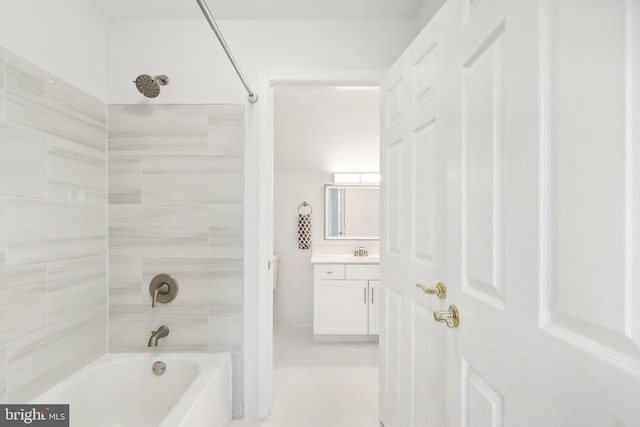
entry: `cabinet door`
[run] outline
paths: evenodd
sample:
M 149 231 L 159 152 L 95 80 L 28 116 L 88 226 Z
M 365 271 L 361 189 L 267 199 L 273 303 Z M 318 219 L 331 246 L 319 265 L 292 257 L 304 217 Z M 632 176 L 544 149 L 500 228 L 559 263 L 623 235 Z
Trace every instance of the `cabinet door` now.
M 379 309 L 381 300 L 380 295 L 381 288 L 379 287 L 380 283 L 379 281 L 369 281 L 369 317 L 368 328 L 369 335 L 379 335 L 379 315 L 380 309 Z
M 368 331 L 368 282 L 364 280 L 315 280 L 314 285 L 314 334 L 349 335 L 366 335 Z

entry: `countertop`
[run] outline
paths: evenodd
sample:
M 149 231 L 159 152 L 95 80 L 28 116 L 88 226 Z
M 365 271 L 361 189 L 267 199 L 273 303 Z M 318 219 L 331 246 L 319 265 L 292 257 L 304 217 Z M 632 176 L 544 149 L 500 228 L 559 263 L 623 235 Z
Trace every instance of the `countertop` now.
M 379 264 L 380 260 L 378 254 L 371 255 L 362 257 L 358 256 L 354 256 L 351 254 L 318 253 L 313 253 L 310 262 L 313 264 Z

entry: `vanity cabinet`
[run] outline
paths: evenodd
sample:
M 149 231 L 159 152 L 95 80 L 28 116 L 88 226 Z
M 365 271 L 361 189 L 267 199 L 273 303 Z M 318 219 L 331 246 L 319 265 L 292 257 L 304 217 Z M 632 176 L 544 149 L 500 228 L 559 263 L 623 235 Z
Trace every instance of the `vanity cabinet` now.
M 369 287 L 369 297 L 368 328 L 369 326 L 368 333 L 370 335 L 379 335 L 380 311 L 380 306 L 381 302 L 380 295 L 380 282 L 376 280 L 374 281 L 368 281 Z
M 316 335 L 377 335 L 379 330 L 378 324 L 379 318 L 379 268 L 379 264 L 315 264 L 314 273 L 313 328 Z

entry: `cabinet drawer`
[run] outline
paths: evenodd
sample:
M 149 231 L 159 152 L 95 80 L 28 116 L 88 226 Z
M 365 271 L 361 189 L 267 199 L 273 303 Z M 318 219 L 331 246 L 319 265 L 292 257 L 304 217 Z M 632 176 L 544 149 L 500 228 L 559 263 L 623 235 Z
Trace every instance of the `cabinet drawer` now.
M 346 276 L 345 276 L 347 280 L 375 280 L 379 279 L 380 275 L 380 271 L 379 264 L 355 264 L 351 265 L 346 265 Z
M 314 267 L 314 279 L 333 280 L 345 280 L 345 264 L 315 264 Z

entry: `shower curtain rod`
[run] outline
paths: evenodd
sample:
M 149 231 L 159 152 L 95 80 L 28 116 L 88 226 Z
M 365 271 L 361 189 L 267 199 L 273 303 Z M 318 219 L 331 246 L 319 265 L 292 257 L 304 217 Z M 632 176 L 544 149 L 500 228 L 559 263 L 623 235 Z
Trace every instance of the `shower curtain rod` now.
M 221 33 L 205 0 L 196 0 L 205 17 L 209 23 L 230 61 L 248 93 L 248 99 L 250 103 L 256 103 L 258 99 L 257 94 L 252 91 L 245 79 L 238 65 Z

